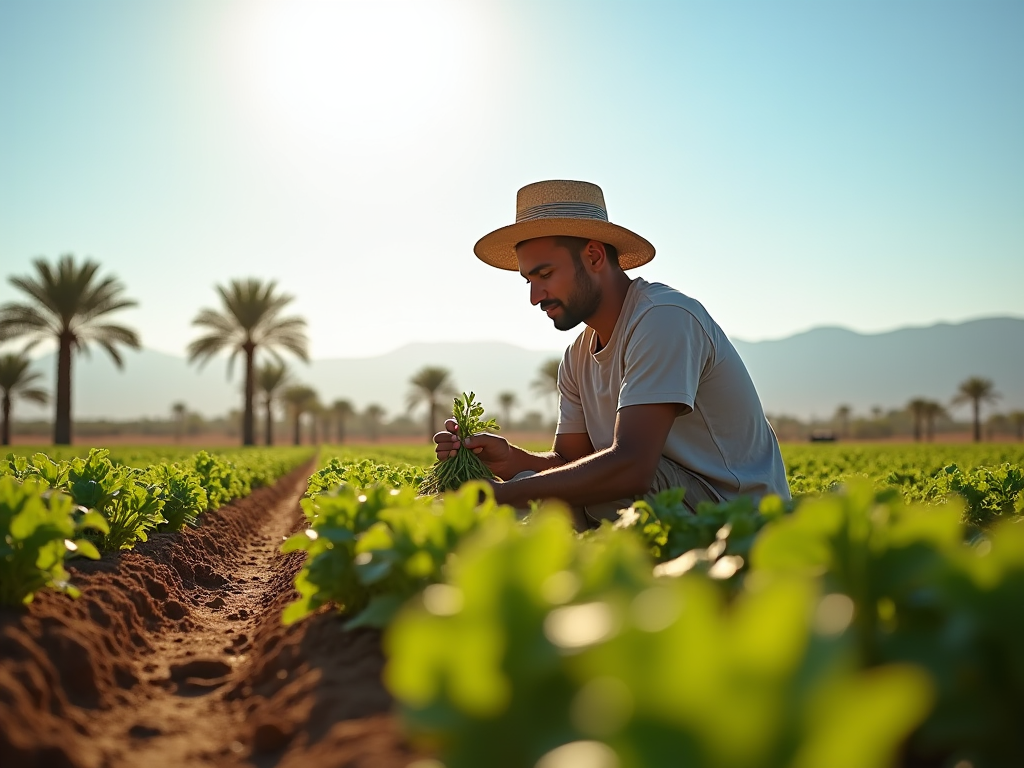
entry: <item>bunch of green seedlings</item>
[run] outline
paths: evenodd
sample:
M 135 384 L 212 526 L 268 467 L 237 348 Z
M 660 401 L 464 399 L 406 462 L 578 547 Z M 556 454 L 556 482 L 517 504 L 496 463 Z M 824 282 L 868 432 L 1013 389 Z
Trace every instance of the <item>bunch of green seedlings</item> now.
M 494 479 L 494 475 L 473 451 L 465 446 L 465 438 L 484 432 L 497 432 L 500 428 L 494 419 L 483 420 L 484 410 L 483 406 L 475 400 L 475 393 L 470 392 L 454 399 L 453 415 L 458 427 L 460 445 L 455 456 L 445 459 L 439 459 L 430 468 L 419 489 L 420 495 L 434 495 L 450 490 L 455 490 L 468 481 Z

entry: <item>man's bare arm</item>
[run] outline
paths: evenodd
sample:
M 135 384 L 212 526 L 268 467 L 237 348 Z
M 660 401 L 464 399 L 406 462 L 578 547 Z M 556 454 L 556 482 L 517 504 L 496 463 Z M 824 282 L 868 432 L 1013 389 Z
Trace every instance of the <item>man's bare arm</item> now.
M 522 507 L 535 499 L 558 498 L 572 505 L 585 505 L 645 494 L 653 481 L 667 437 L 676 417 L 682 412 L 682 404 L 661 403 L 631 406 L 620 409 L 616 417 L 612 447 L 542 471 L 537 475 L 496 485 L 495 491 L 496 501 Z
M 588 435 L 584 433 L 556 434 L 552 450 L 545 452 L 532 452 L 510 444 L 508 456 L 504 462 L 490 467 L 497 477 L 507 481 L 523 471 L 541 472 L 556 468 L 591 454 L 594 450 Z M 472 449 L 477 438 L 466 439 L 466 446 Z
M 471 436 L 465 440 L 465 446 L 474 451 L 495 475 L 503 480 L 509 480 L 517 474 L 524 471 L 542 472 L 563 465 L 595 452 L 587 433 L 578 434 L 556 434 L 552 450 L 547 452 L 531 452 L 514 445 L 498 435 L 482 434 Z M 461 444 L 456 424 L 453 419 L 445 423 L 446 431 L 434 435 L 436 456 L 441 460 L 453 457 Z

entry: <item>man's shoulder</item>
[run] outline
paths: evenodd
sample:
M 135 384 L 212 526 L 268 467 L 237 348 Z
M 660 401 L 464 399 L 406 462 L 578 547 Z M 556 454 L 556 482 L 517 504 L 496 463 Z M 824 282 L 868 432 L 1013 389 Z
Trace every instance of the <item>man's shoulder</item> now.
M 710 335 L 716 324 L 705 308 L 699 301 L 668 285 L 656 282 L 649 282 L 637 278 L 637 300 L 632 314 L 634 323 L 639 322 L 641 318 L 653 309 L 668 308 L 676 308 L 683 311 L 680 315 L 680 319 L 695 320 Z

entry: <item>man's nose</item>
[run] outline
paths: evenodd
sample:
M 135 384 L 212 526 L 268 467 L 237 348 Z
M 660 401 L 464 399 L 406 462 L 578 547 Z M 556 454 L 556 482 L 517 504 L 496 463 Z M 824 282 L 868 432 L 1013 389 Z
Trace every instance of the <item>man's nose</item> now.
M 530 282 L 530 298 L 531 304 L 535 306 L 546 298 L 546 292 L 541 289 L 537 284 Z

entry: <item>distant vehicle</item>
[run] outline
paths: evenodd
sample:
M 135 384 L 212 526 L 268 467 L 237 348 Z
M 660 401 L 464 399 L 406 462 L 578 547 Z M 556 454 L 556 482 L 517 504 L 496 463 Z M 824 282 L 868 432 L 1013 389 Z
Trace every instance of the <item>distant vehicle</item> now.
M 809 438 L 810 442 L 835 442 L 837 438 L 834 432 L 830 430 L 817 430 L 812 431 Z

